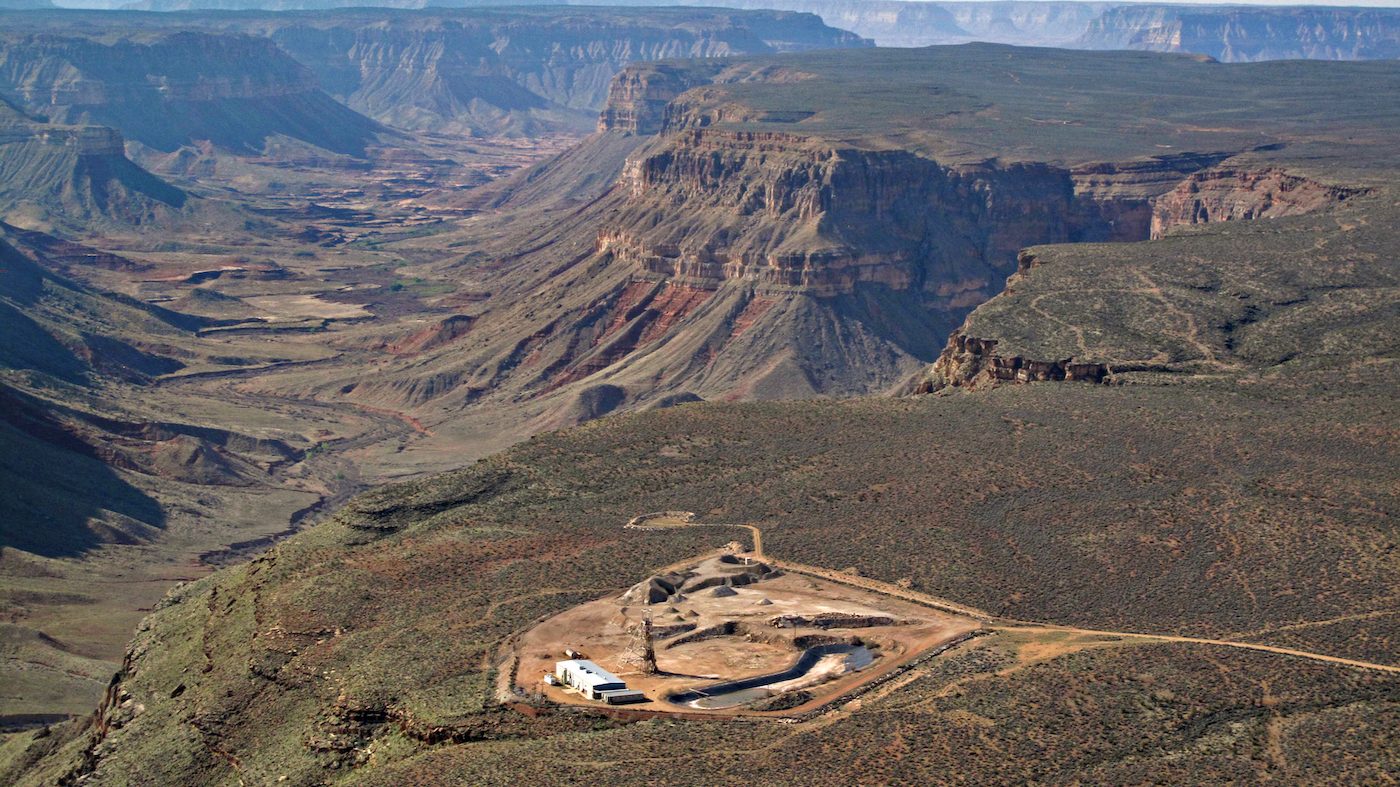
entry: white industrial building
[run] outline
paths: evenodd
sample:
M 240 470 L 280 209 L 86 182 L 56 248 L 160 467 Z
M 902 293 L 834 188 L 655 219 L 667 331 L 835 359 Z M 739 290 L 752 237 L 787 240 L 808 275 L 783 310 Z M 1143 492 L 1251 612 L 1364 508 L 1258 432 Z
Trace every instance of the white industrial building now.
M 593 662 L 585 659 L 572 659 L 557 662 L 554 675 L 562 684 L 573 688 L 586 698 L 611 704 L 623 704 L 647 701 L 646 697 L 639 691 L 628 689 L 624 681 Z

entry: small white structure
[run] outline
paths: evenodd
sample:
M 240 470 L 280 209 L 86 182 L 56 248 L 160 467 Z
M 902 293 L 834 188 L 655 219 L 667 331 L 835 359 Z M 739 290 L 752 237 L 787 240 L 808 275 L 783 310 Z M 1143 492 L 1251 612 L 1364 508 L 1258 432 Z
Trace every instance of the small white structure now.
M 556 663 L 555 677 L 564 685 L 574 688 L 585 698 L 610 704 L 621 704 L 647 701 L 645 697 L 640 691 L 628 689 L 624 681 L 591 661 L 583 659 L 570 659 Z

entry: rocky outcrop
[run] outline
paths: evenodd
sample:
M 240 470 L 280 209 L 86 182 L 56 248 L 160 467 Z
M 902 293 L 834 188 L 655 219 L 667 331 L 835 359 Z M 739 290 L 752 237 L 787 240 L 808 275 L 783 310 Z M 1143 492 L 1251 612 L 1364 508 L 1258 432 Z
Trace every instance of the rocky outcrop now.
M 974 390 L 1004 384 L 1056 381 L 1104 382 L 1110 371 L 1105 364 L 1093 362 L 1077 362 L 1072 358 L 1052 360 L 1037 360 L 997 353 L 998 340 L 974 338 L 957 331 L 950 338 L 947 346 L 933 366 L 929 375 L 913 386 L 911 393 L 929 393 L 951 387 Z
M 1272 168 L 1256 170 L 1222 167 L 1192 174 L 1171 191 L 1154 200 L 1151 219 L 1151 238 L 1159 238 L 1175 227 L 1215 222 L 1281 217 L 1313 212 L 1336 204 L 1363 193 L 1365 189 L 1327 184 Z
M 387 351 L 395 355 L 412 356 L 444 346 L 466 335 L 474 322 L 474 318 L 464 315 L 453 315 L 437 321 L 429 326 L 392 341 L 386 342 L 382 345 Z
M 662 130 L 668 105 L 687 90 L 709 83 L 719 69 L 718 64 L 709 67 L 689 64 L 657 63 L 629 68 L 618 74 L 611 82 L 605 107 L 599 117 L 598 131 L 619 131 L 631 134 L 649 135 L 658 133 Z
M 95 126 L 16 125 L 0 127 L 0 145 L 35 141 L 47 146 L 67 148 L 80 156 L 108 156 L 125 157 L 124 141 L 120 133 L 110 128 Z

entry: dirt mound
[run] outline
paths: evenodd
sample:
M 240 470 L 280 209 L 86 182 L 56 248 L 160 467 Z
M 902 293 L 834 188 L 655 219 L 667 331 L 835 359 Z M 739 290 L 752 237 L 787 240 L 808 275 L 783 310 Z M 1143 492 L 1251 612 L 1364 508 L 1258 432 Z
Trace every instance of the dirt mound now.
M 770 565 L 747 558 L 743 558 L 732 555 L 723 555 L 703 562 L 697 567 L 692 576 L 682 586 L 683 591 L 692 593 L 713 587 L 723 585 L 735 587 L 746 585 L 776 576 L 778 573 Z
M 674 588 L 665 584 L 657 578 L 653 577 L 631 588 L 623 597 L 626 602 L 650 605 L 664 602 L 674 593 Z
M 663 603 L 669 600 L 678 600 L 682 598 L 678 592 L 679 587 L 687 577 L 680 574 L 669 574 L 650 577 L 635 585 L 626 592 L 622 598 L 625 603 L 649 605 Z M 668 607 L 666 612 L 676 612 L 675 607 Z
M 810 617 L 802 615 L 780 615 L 771 619 L 768 625 L 780 628 L 815 627 L 820 629 L 877 627 L 895 625 L 896 621 L 888 616 L 839 613 L 821 613 Z
M 731 587 L 723 585 L 720 585 L 709 591 L 707 595 L 711 597 L 729 597 L 736 596 L 737 592 Z
M 224 451 L 205 440 L 195 437 L 182 435 L 152 446 L 149 471 L 161 476 L 188 483 L 212 485 L 233 485 L 242 486 L 250 484 L 258 471 L 239 458 Z

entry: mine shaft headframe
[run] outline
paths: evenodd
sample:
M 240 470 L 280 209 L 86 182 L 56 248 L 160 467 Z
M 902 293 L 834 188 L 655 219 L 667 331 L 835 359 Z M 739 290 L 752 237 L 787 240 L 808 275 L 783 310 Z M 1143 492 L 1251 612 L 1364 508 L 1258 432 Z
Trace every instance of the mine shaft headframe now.
M 619 659 L 619 663 L 631 666 L 635 665 L 639 670 L 646 674 L 655 674 L 658 670 L 656 663 L 652 615 L 649 609 L 644 611 L 642 622 L 631 627 L 632 638 L 626 650 Z

